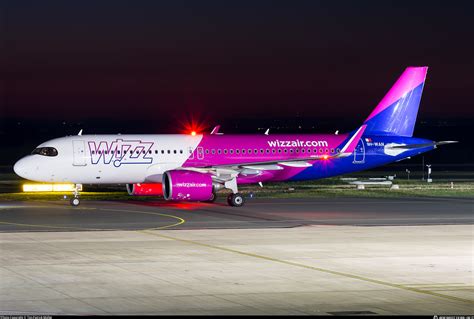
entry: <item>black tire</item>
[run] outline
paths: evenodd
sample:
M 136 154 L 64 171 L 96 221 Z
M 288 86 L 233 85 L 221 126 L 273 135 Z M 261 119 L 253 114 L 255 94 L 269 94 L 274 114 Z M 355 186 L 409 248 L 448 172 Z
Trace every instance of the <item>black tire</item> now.
M 210 203 L 211 203 L 215 202 L 217 198 L 217 194 L 214 192 L 212 192 L 212 197 L 210 199 L 205 201 L 205 202 Z
M 245 202 L 244 198 L 241 193 L 237 193 L 235 194 L 231 194 L 229 195 L 227 200 L 229 205 L 235 207 L 239 207 L 243 206 L 244 202 Z
M 74 198 L 71 198 L 70 202 L 71 206 L 75 207 L 79 206 L 80 202 L 80 199 L 76 197 L 72 197 Z

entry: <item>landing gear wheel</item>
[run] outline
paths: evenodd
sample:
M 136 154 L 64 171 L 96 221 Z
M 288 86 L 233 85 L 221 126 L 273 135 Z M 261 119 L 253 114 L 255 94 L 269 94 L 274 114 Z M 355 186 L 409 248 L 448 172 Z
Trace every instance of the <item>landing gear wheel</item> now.
M 70 202 L 71 206 L 75 206 L 73 207 L 79 206 L 80 202 L 80 199 L 77 197 L 75 197 L 71 199 Z
M 215 202 L 217 198 L 217 194 L 214 192 L 212 192 L 212 197 L 204 202 L 211 203 Z
M 77 205 L 78 207 L 80 203 L 79 194 L 81 189 L 82 191 L 82 185 L 80 184 L 75 184 L 75 187 L 73 192 L 73 196 L 70 201 L 71 206 L 76 207 Z
M 241 207 L 244 203 L 244 198 L 241 193 L 237 193 L 235 194 L 230 194 L 227 199 L 229 205 L 235 207 Z

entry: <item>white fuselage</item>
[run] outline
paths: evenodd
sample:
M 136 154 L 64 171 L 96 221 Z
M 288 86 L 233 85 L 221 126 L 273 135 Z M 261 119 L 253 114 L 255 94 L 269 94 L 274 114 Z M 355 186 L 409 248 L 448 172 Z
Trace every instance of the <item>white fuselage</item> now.
M 82 184 L 117 184 L 128 183 L 161 182 L 162 174 L 166 171 L 181 167 L 194 151 L 202 139 L 202 135 L 177 135 L 81 135 L 64 137 L 50 140 L 37 147 L 51 147 L 57 150 L 57 156 L 46 156 L 35 154 L 26 156 L 16 163 L 14 169 L 17 174 L 31 180 L 45 182 L 66 182 Z

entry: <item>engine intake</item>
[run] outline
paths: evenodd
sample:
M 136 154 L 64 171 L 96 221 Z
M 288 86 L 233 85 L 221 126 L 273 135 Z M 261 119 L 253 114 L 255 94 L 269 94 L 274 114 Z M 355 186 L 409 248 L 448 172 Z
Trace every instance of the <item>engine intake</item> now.
M 158 183 L 159 184 L 143 184 L 140 183 L 136 184 L 128 184 L 126 185 L 127 191 L 129 195 L 140 196 L 161 196 L 163 195 L 162 184 Z
M 206 201 L 211 199 L 213 195 L 213 189 L 212 176 L 205 174 L 191 171 L 181 170 L 172 170 L 164 173 L 163 178 L 163 195 L 166 200 L 204 201 Z

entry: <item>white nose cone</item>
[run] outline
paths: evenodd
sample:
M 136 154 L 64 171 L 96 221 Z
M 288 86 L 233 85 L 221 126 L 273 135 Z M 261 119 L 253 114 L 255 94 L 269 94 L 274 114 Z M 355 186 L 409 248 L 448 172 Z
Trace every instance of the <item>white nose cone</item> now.
M 25 159 L 24 157 L 16 162 L 13 168 L 14 172 L 19 176 L 23 178 L 28 179 L 27 175 Z

